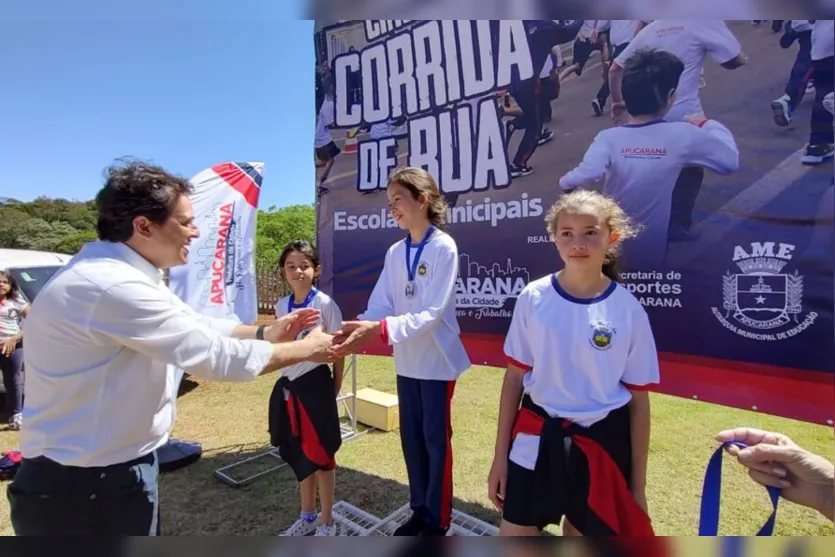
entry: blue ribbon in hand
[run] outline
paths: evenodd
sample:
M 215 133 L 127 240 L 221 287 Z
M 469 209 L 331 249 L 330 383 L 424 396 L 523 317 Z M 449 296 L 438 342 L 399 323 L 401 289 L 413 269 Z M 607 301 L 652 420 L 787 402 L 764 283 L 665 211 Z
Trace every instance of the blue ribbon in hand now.
M 722 465 L 722 458 L 724 449 L 732 444 L 742 449 L 748 448 L 744 443 L 732 441 L 722 444 L 713 454 L 708 464 L 705 475 L 702 492 L 699 528 L 699 536 L 716 536 L 718 532 L 720 503 L 721 499 Z M 773 508 L 771 515 L 756 536 L 772 536 L 774 528 L 778 504 L 781 492 L 779 488 L 768 486 L 767 489 Z

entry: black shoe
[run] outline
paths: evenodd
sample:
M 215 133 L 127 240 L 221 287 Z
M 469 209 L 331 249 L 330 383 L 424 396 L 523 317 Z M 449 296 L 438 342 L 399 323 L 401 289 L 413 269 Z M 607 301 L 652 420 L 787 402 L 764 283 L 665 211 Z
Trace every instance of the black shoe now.
M 515 178 L 529 175 L 533 172 L 532 168 L 526 165 L 511 165 L 510 172 L 511 170 L 511 177 Z
M 832 144 L 821 144 L 817 145 L 808 145 L 802 158 L 802 164 L 807 165 L 817 165 L 826 161 L 826 159 L 831 158 L 835 155 L 835 149 Z
M 442 537 L 447 535 L 448 529 L 443 529 L 439 527 L 435 526 L 425 526 L 418 536 L 423 537 Z
M 426 526 L 422 519 L 417 514 L 413 513 L 409 520 L 395 530 L 392 536 L 416 536 L 421 535 Z

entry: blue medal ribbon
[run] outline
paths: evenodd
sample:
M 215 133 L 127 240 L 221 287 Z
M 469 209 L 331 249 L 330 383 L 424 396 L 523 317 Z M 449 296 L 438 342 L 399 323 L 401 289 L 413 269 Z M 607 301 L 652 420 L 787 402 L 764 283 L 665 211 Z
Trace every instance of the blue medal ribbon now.
M 699 536 L 717 536 L 718 532 L 720 503 L 721 499 L 722 459 L 724 449 L 728 446 L 733 445 L 743 449 L 748 448 L 744 443 L 733 441 L 724 443 L 714 452 L 708 464 L 703 483 L 699 528 Z M 772 536 L 774 528 L 778 504 L 781 492 L 779 488 L 768 486 L 767 491 L 771 500 L 773 508 L 771 515 L 756 536 Z
M 408 235 L 406 239 L 406 264 L 408 276 L 408 281 L 406 289 L 406 293 L 408 297 L 412 297 L 414 294 L 414 282 L 421 255 L 432 233 L 436 230 L 436 226 L 430 226 L 425 235 L 417 247 L 414 262 L 410 258 L 412 246 L 411 234 Z
M 306 308 L 312 301 L 318 292 L 316 288 L 312 288 L 311 290 L 301 304 L 294 304 L 295 299 L 295 295 L 291 294 L 288 301 L 288 313 L 292 313 L 293 309 L 297 309 Z

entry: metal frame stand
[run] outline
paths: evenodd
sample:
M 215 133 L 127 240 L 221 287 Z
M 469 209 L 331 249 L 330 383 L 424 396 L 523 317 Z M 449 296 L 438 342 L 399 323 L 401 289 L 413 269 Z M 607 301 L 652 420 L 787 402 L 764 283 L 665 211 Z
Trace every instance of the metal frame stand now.
M 278 470 L 288 465 L 282 460 L 277 447 L 267 451 L 225 466 L 215 470 L 214 475 L 221 481 L 229 486 L 238 488 L 248 484 L 256 479 Z M 356 399 L 357 387 L 357 360 L 356 355 L 351 355 L 350 359 L 345 368 L 343 378 L 343 386 L 350 375 L 350 392 L 341 391 L 337 398 L 337 403 L 346 414 L 341 420 L 340 426 L 343 442 L 356 438 L 367 430 L 360 432 L 357 426 Z M 241 479 L 234 478 L 228 473 L 236 467 L 262 459 L 276 460 L 275 465 L 267 469 Z

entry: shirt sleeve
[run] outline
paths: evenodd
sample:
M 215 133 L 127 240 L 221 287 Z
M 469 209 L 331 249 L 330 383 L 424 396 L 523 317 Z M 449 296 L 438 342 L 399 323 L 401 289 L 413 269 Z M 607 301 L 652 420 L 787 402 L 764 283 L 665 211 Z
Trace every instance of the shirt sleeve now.
M 560 187 L 565 190 L 572 189 L 582 186 L 596 183 L 605 176 L 611 163 L 611 158 L 607 143 L 601 134 L 597 134 L 592 143 L 587 150 L 581 163 L 562 177 L 559 181 Z
M 389 270 L 389 261 L 394 250 L 393 246 L 387 252 L 383 268 L 372 292 L 370 296 L 366 311 L 357 317 L 362 320 L 375 321 L 379 321 L 393 315 L 394 311 L 394 302 L 390 282 L 388 276 Z
M 621 381 L 624 386 L 631 390 L 647 390 L 660 383 L 660 373 L 657 349 L 647 313 L 642 306 L 638 306 L 635 310 L 632 326 L 630 346 L 623 375 Z
M 329 299 L 328 303 L 323 307 L 322 314 L 322 318 L 323 328 L 326 333 L 333 334 L 342 328 L 343 316 L 341 310 L 337 304 L 333 299 Z
M 515 306 L 509 329 L 505 339 L 504 348 L 504 352 L 508 362 L 521 369 L 528 371 L 532 369 L 534 362 L 533 354 L 528 341 L 529 336 L 528 323 L 528 299 L 530 296 L 527 291 L 523 291 L 518 297 Z
M 741 45 L 723 20 L 716 20 L 703 22 L 694 25 L 696 37 L 705 48 L 715 62 L 723 64 L 737 57 L 741 52 Z
M 249 381 L 257 377 L 272 358 L 273 345 L 265 341 L 234 339 L 223 335 L 209 326 L 185 305 L 172 304 L 171 299 L 160 289 L 140 281 L 128 281 L 112 287 L 104 293 L 92 311 L 88 321 L 89 329 L 150 358 L 181 368 L 187 373 L 210 380 L 225 381 Z
M 683 162 L 687 165 L 695 165 L 704 167 L 720 174 L 729 174 L 739 169 L 739 153 L 737 145 L 731 131 L 719 122 L 712 120 L 707 120 L 700 129 L 688 123 L 686 131 L 688 139 Z
M 636 51 L 642 47 L 644 42 L 643 37 L 646 35 L 642 29 L 629 43 L 626 47 L 613 62 L 613 63 L 621 68 L 625 67 L 627 61 L 634 55 Z
M 457 247 L 454 242 L 445 242 L 438 246 L 438 251 L 434 261 L 434 270 L 431 274 L 428 284 L 424 287 L 429 294 L 425 300 L 425 308 L 418 312 L 386 317 L 386 335 L 389 344 L 394 345 L 421 334 L 434 327 L 443 319 L 443 315 L 454 294 L 455 282 L 458 275 L 459 264 Z

